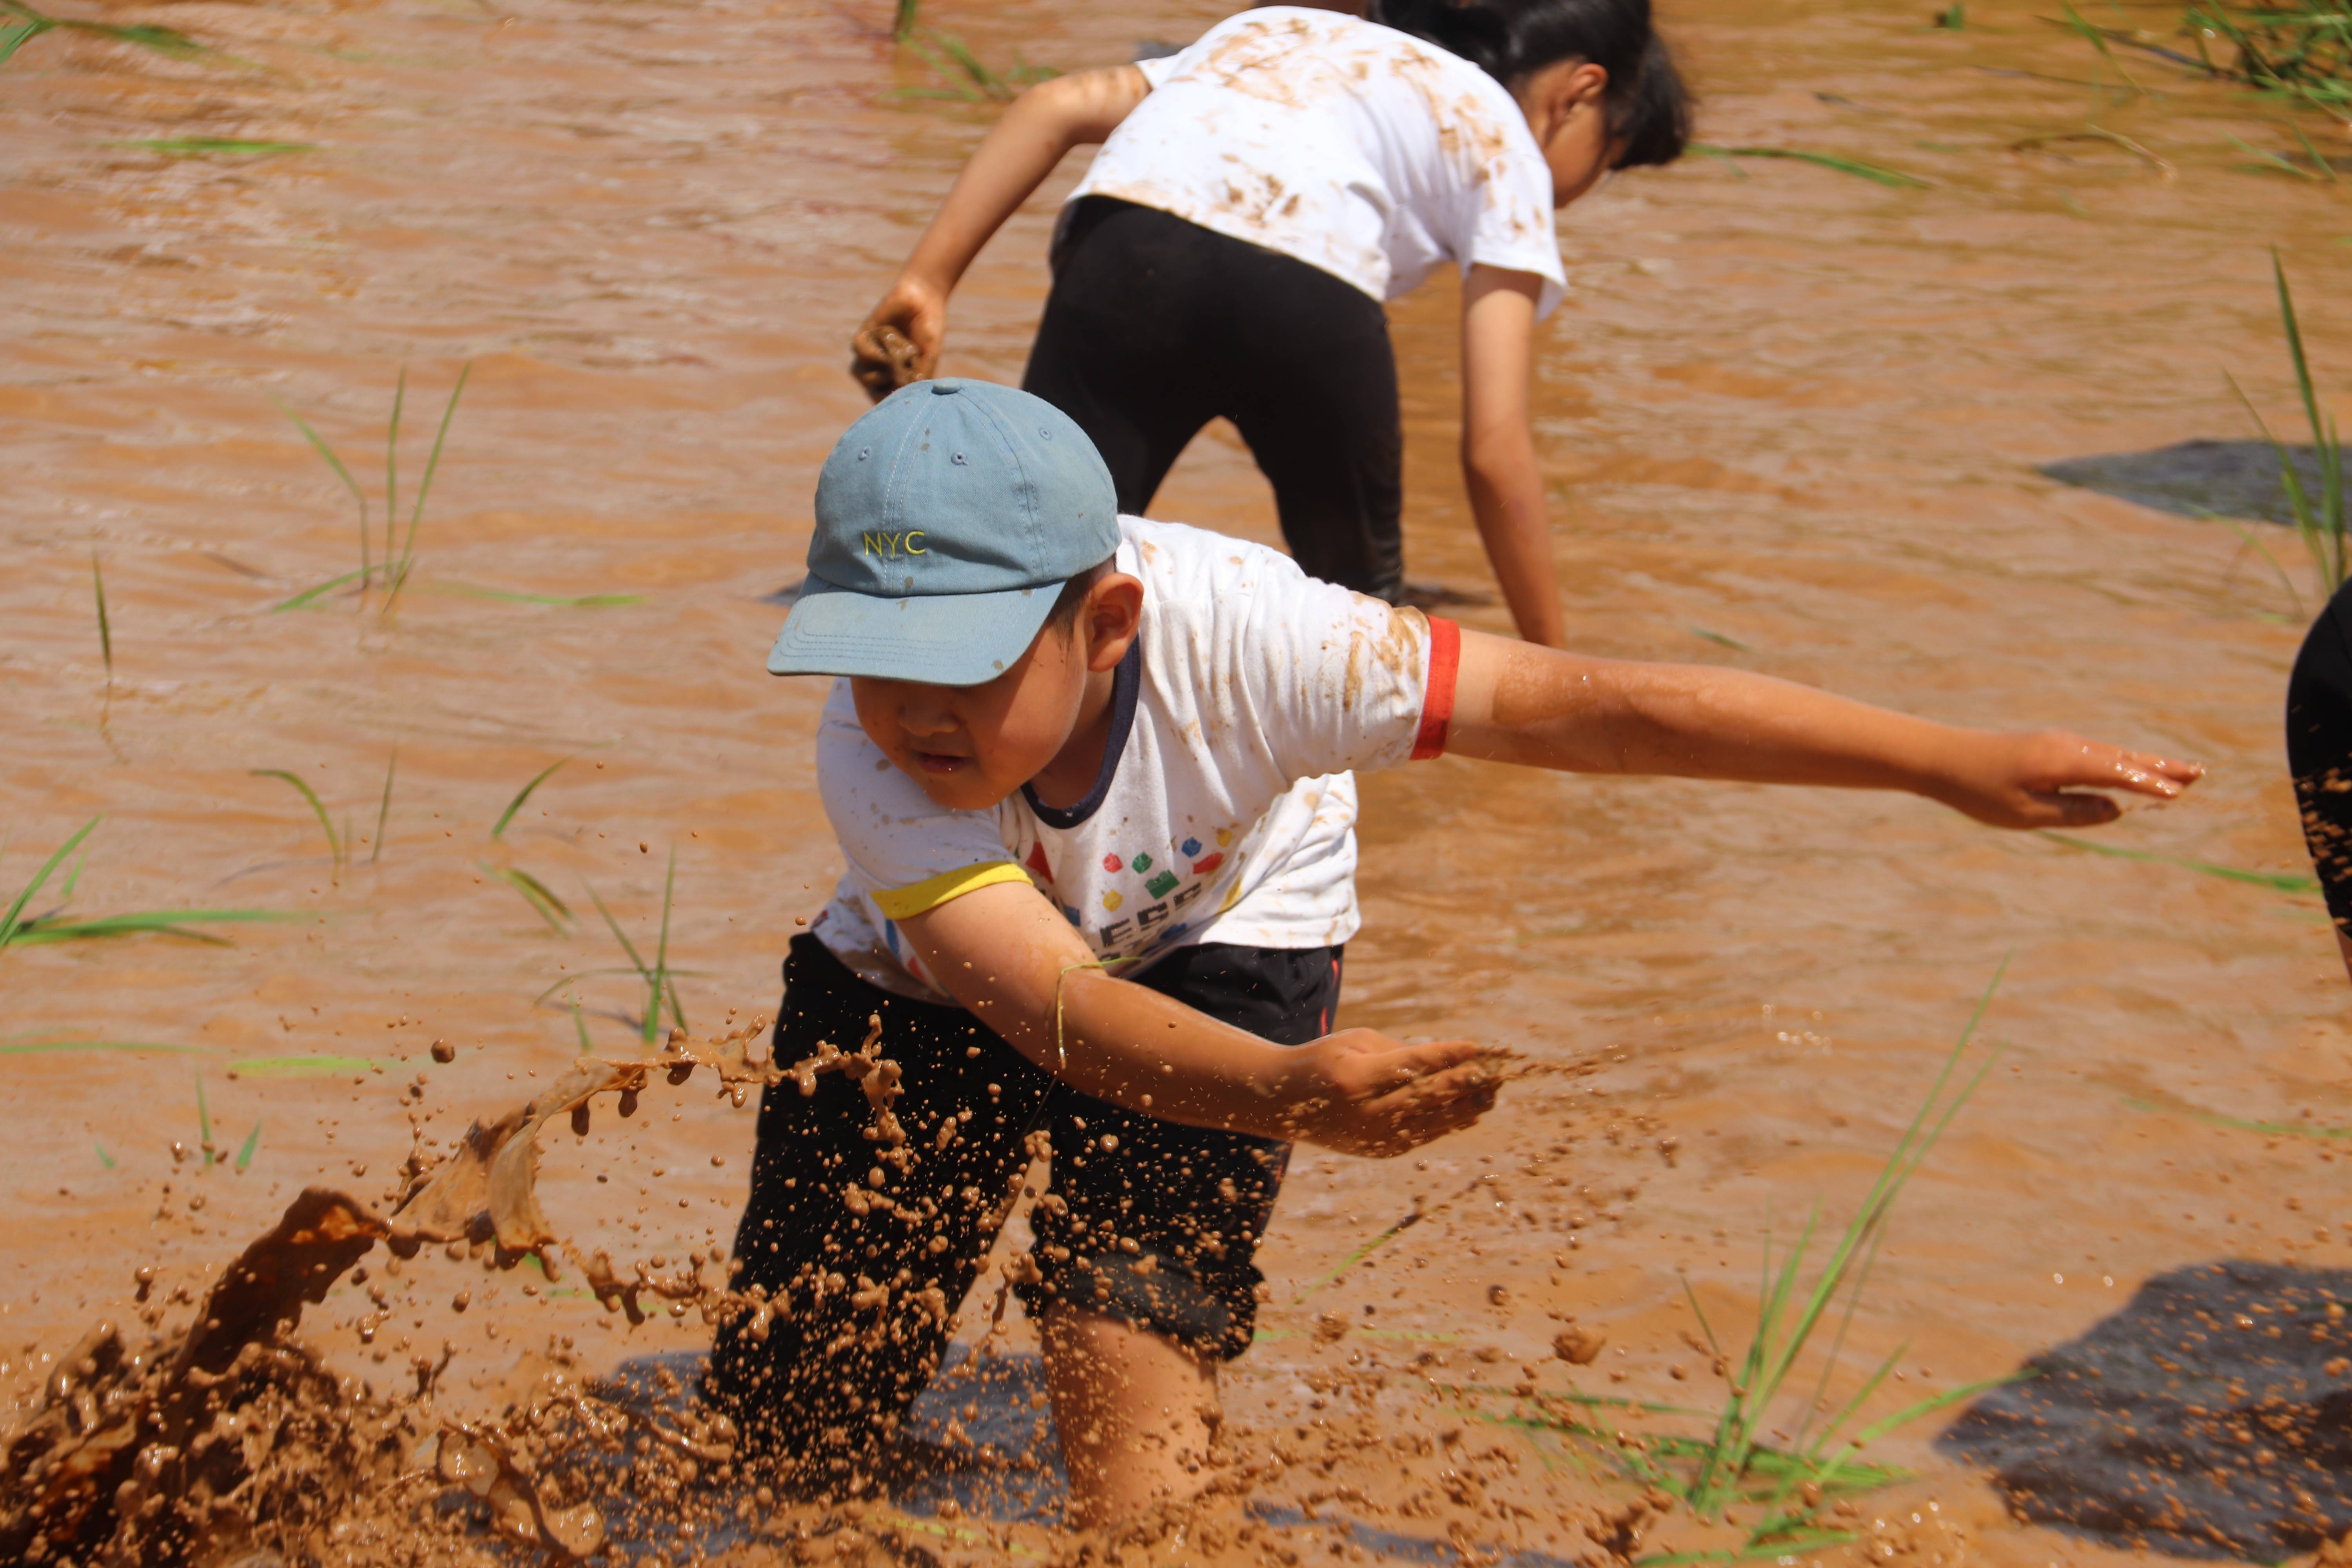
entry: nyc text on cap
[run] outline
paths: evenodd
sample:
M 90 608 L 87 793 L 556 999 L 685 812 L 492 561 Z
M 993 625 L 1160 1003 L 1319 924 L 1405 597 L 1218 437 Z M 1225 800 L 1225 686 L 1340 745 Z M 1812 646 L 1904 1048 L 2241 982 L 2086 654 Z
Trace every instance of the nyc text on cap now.
M 1115 486 L 1091 440 L 1066 415 L 1034 395 L 994 384 L 951 379 L 913 384 L 894 394 L 849 426 L 820 471 L 807 578 L 768 659 L 771 673 L 869 676 L 963 687 L 991 680 L 1015 663 L 1044 625 L 1064 581 L 1112 557 L 1118 542 Z

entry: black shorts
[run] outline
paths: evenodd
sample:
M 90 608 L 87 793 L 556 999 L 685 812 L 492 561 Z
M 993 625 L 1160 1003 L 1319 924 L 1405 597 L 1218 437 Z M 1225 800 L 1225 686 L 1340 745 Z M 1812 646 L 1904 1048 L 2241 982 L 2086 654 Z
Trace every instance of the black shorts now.
M 760 1447 L 845 1464 L 886 1439 L 940 1363 L 952 1318 L 1008 1212 L 1007 1197 L 1031 1161 L 1024 1139 L 1043 1131 L 1052 1142 L 1051 1184 L 1031 1213 L 1040 1282 L 1021 1288 L 1033 1316 L 1053 1300 L 1118 1317 L 1171 1339 L 1205 1359 L 1231 1359 L 1251 1342 L 1260 1274 L 1253 1260 L 1287 1163 L 1287 1144 L 1192 1128 L 1118 1109 L 1055 1082 L 961 1007 L 893 996 L 857 977 L 812 934 L 792 941 L 774 1051 L 787 1064 L 814 1054 L 820 1039 L 854 1051 L 879 1016 L 885 1056 L 901 1065 L 901 1094 L 894 1107 L 913 1157 L 904 1171 L 877 1160 L 873 1113 L 862 1089 L 837 1072 L 818 1077 L 813 1097 L 784 1081 L 762 1095 L 749 1197 L 734 1244 L 734 1288 L 759 1287 L 779 1309 L 761 1332 L 747 1315 L 721 1325 L 705 1386 Z M 1277 1044 L 1301 1045 L 1329 1032 L 1339 985 L 1341 948 L 1286 951 L 1200 943 L 1161 958 L 1135 981 Z M 873 1197 L 844 1199 L 852 1184 Z
M 1156 209 L 1092 195 L 1074 205 L 1058 244 L 1056 273 L 1022 385 L 1063 410 L 1090 436 L 1114 477 L 1121 511 L 1142 514 L 1188 441 L 1214 416 L 1232 419 L 1273 486 L 1284 540 L 1308 574 L 1393 602 L 1402 590 L 1402 432 L 1396 370 L 1382 304 L 1331 273 Z
M 2336 594 L 2309 632 L 2295 661 L 2289 684 L 2286 720 L 2287 753 L 2307 845 L 2337 931 L 2352 937 L 2352 582 Z

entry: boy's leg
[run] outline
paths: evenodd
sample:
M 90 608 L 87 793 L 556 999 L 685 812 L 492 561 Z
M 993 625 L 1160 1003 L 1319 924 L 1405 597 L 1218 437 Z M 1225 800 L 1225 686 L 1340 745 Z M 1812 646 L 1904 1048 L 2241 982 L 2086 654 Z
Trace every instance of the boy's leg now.
M 811 1484 L 845 1480 L 865 1457 L 885 1445 L 940 1362 L 951 1320 L 1000 1225 L 1009 1184 L 1028 1163 L 1021 1135 L 1051 1082 L 961 1008 L 894 997 L 857 978 L 812 935 L 793 939 L 775 1041 L 776 1058 L 786 1065 L 814 1054 L 821 1038 L 853 1052 L 866 1037 L 869 1016 L 881 1017 L 883 1055 L 902 1068 L 901 1094 L 892 1108 L 907 1136 L 898 1151 L 871 1139 L 877 1118 L 860 1086 L 838 1072 L 823 1075 L 808 1098 L 788 1080 L 763 1093 L 748 1203 L 735 1240 L 733 1286 L 774 1304 L 772 1315 L 747 1312 L 722 1324 L 714 1346 L 705 1391 L 732 1415 L 751 1446 L 796 1459 Z
M 1072 211 L 1053 285 L 1024 377 L 1022 388 L 1055 405 L 1087 433 L 1113 476 L 1120 511 L 1141 514 L 1186 445 L 1215 412 L 1216 367 L 1202 359 L 1206 342 L 1197 321 L 1213 308 L 1218 247 L 1238 244 L 1166 213 L 1104 197 L 1087 197 Z
M 1058 1089 L 1047 1119 L 1054 1149 L 1051 1187 L 1031 1216 L 1043 1284 L 1024 1289 L 1024 1300 L 1043 1328 L 1055 1416 L 1072 1480 L 1074 1519 L 1094 1524 L 1152 1501 L 1196 1493 L 1217 1419 L 1214 1369 L 1252 1342 L 1260 1272 L 1253 1262 L 1287 1163 L 1288 1145 L 1170 1123 Z M 1340 949 L 1284 951 L 1206 943 L 1169 954 L 1136 980 L 1277 1044 L 1300 1045 L 1329 1032 L 1340 984 Z
M 1049 1390 L 1071 1491 L 1070 1524 L 1084 1529 L 1109 1523 L 1159 1501 L 1179 1500 L 1197 1490 L 1220 1418 L 1214 1361 L 1202 1359 L 1179 1342 L 1115 1317 L 1064 1308 L 1048 1311 L 1042 1329 Z

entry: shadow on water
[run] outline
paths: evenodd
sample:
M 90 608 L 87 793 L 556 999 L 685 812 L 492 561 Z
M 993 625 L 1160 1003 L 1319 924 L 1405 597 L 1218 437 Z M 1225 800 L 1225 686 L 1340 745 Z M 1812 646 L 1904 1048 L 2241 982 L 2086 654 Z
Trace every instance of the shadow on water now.
M 905 1424 L 890 1500 L 895 1509 L 946 1538 L 970 1537 L 971 1522 L 1059 1524 L 1068 1489 L 1048 1405 L 1042 1360 L 1034 1353 L 992 1354 L 973 1364 L 968 1345 L 952 1346 L 948 1364 L 918 1401 Z M 759 1542 L 757 1511 L 745 1505 L 740 1486 L 710 1486 L 692 1507 L 665 1498 L 662 1507 L 644 1513 L 631 1510 L 624 1499 L 625 1485 L 616 1471 L 604 1510 L 611 1533 L 606 1560 L 621 1563 L 716 1554 Z M 1340 1531 L 1369 1561 L 1445 1565 L 1462 1563 L 1465 1556 L 1446 1542 L 1383 1530 L 1321 1510 L 1312 1518 L 1297 1507 L 1254 1500 L 1245 1507 L 1251 1517 L 1278 1530 Z M 699 1352 L 677 1352 L 624 1361 L 600 1390 L 617 1403 L 649 1412 L 675 1413 L 692 1398 L 704 1364 Z M 1489 1560 L 1497 1568 L 1578 1568 L 1570 1561 L 1544 1552 L 1507 1551 Z M 921 1544 L 906 1538 L 900 1550 Z
M 1937 1443 L 1952 1457 L 1991 1468 L 2019 1517 L 2113 1542 L 2202 1558 L 2274 1562 L 2352 1530 L 2352 1272 L 2231 1260 L 2176 1269 L 2149 1279 L 2121 1311 L 2026 1363 L 2030 1377 L 1980 1398 Z
M 2069 458 L 2040 466 L 2035 471 L 2063 483 L 2112 496 L 2178 516 L 2241 518 L 2293 525 L 2295 520 L 2283 479 L 2277 451 L 2264 440 L 2200 440 L 2139 452 Z M 2287 447 L 2308 496 L 2320 494 L 2320 467 L 2315 448 L 2305 446 Z

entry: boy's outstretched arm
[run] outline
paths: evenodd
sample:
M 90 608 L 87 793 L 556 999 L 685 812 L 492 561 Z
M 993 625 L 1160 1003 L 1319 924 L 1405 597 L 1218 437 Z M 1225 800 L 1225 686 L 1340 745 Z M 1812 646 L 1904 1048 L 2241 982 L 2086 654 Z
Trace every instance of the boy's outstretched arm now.
M 1034 887 L 1010 882 L 987 886 L 898 923 L 901 931 L 940 985 L 1024 1057 L 1067 1084 L 1101 1100 L 1179 1122 L 1285 1141 L 1304 1140 L 1350 1153 L 1390 1156 L 1473 1122 L 1493 1104 L 1496 1084 L 1467 1041 L 1406 1047 L 1368 1029 L 1342 1031 L 1298 1048 L 1278 1046 L 1219 1022 L 1157 992 L 1106 974 L 1076 931 Z
M 2125 750 L 2063 731 L 2001 732 L 1949 726 L 1853 701 L 1801 685 L 1733 669 L 1595 659 L 1465 630 L 1447 752 L 1567 771 L 1902 790 L 1928 796 L 1990 825 L 2021 829 L 2090 826 L 2115 819 L 2121 808 L 2099 789 L 2170 799 L 2201 776 L 2202 764 Z
M 853 374 L 877 401 L 901 385 L 933 375 L 943 343 L 948 296 L 987 241 L 1074 146 L 1104 141 L 1151 90 L 1141 70 L 1127 66 L 1072 73 L 1027 89 L 1003 113 L 968 162 L 891 289 L 853 337 Z

